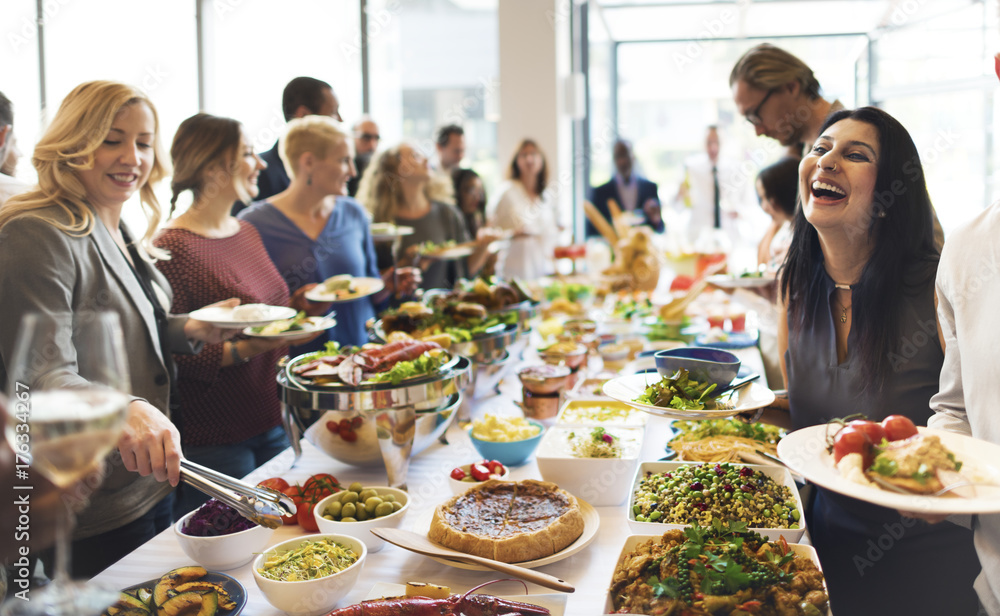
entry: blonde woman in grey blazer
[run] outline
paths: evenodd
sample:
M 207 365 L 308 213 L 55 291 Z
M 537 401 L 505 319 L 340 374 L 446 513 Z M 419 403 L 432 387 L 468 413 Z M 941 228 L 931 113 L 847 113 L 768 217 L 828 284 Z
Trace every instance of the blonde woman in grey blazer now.
M 150 185 L 166 176 L 160 149 L 156 111 L 144 94 L 130 86 L 111 82 L 86 82 L 68 94 L 32 157 L 40 179 L 37 188 L 9 200 L 0 213 L 0 383 L 7 384 L 5 359 L 10 358 L 22 316 L 32 311 L 53 314 L 71 313 L 75 320 L 95 311 L 112 311 L 119 315 L 128 358 L 133 400 L 129 406 L 129 418 L 116 450 L 106 462 L 105 480 L 95 489 L 82 482 L 74 495 L 91 503 L 80 514 L 74 537 L 72 574 L 76 577 L 90 577 L 170 525 L 170 503 L 163 500 L 179 482 L 180 438 L 170 416 L 172 369 L 171 353 L 194 353 L 202 342 L 218 342 L 228 333 L 182 315 L 168 315 L 172 294 L 168 282 L 151 263 L 155 258 L 170 258 L 155 249 L 149 240 L 160 219 L 160 209 Z M 144 237 L 135 237 L 120 220 L 122 205 L 137 191 L 150 223 Z M 74 349 L 59 349 L 75 369 L 69 380 L 87 380 L 88 366 L 76 365 Z

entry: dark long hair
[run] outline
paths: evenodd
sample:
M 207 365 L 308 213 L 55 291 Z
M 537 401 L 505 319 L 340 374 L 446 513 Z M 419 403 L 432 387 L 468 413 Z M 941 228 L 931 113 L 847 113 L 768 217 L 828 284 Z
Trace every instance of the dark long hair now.
M 546 188 L 548 183 L 548 177 L 547 158 L 537 142 L 529 138 L 525 138 L 519 144 L 511 161 L 509 173 L 511 179 L 520 179 L 523 183 L 526 179 L 520 177 L 520 171 L 517 164 L 517 159 L 523 149 L 529 146 L 535 147 L 542 159 L 542 166 L 537 178 L 536 184 L 533 188 L 536 195 L 542 195 Z
M 471 237 L 475 238 L 479 227 L 481 226 L 486 217 L 486 210 L 487 202 L 485 191 L 476 206 L 476 212 L 471 214 L 466 212 L 462 207 L 463 192 L 465 185 L 475 179 L 480 179 L 480 177 L 472 168 L 455 168 L 452 172 L 451 176 L 454 188 L 455 200 L 457 208 L 462 215 Z
M 785 157 L 777 162 L 765 168 L 758 174 L 758 178 L 762 185 L 766 196 L 790 219 L 794 218 L 797 207 L 798 177 L 799 160 L 792 157 Z
M 832 125 L 847 118 L 866 123 L 875 128 L 879 136 L 880 154 L 873 196 L 873 213 L 867 232 L 873 250 L 857 284 L 852 286 L 852 301 L 858 353 L 864 377 L 864 394 L 878 393 L 883 389 L 892 370 L 891 354 L 898 352 L 901 334 L 901 320 L 906 297 L 913 297 L 934 281 L 940 252 L 934 245 L 932 207 L 917 149 L 905 128 L 889 114 L 877 108 L 865 107 L 854 110 L 842 110 L 828 117 L 821 130 L 821 135 Z M 829 309 L 821 267 L 824 260 L 817 231 L 806 219 L 801 206 L 795 217 L 792 243 L 786 256 L 781 277 L 781 293 L 788 306 L 790 335 L 810 325 L 812 314 L 822 314 Z

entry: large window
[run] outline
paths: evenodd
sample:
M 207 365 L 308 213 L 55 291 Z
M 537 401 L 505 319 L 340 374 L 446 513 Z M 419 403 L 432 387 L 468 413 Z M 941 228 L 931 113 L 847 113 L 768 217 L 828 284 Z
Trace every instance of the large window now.
M 382 147 L 391 147 L 403 140 L 412 141 L 434 160 L 434 140 L 437 129 L 446 124 L 460 124 L 465 130 L 467 149 L 463 165 L 472 167 L 483 177 L 488 193 L 493 191 L 507 161 L 497 161 L 496 146 L 495 104 L 499 96 L 498 26 L 496 0 L 408 0 L 371 0 L 368 5 L 368 36 L 370 51 L 371 114 L 380 127 L 383 138 Z

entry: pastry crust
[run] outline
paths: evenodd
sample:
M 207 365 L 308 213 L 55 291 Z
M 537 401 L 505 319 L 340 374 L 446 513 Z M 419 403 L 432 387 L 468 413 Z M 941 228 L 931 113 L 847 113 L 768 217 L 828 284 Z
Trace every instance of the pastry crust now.
M 528 561 L 550 556 L 572 544 L 584 531 L 584 521 L 577 499 L 553 483 L 533 480 L 514 482 L 491 480 L 450 499 L 436 508 L 428 536 L 432 540 L 446 547 L 470 554 L 509 563 Z

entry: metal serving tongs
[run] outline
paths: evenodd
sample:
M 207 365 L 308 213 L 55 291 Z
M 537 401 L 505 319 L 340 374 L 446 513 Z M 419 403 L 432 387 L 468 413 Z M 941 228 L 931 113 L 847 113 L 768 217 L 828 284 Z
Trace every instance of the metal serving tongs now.
M 296 512 L 295 503 L 290 497 L 272 489 L 254 486 L 182 458 L 181 463 L 181 480 L 202 492 L 233 508 L 243 517 L 259 525 L 274 529 L 282 526 L 282 516 L 293 516 Z

